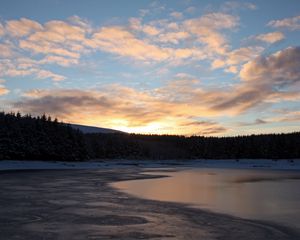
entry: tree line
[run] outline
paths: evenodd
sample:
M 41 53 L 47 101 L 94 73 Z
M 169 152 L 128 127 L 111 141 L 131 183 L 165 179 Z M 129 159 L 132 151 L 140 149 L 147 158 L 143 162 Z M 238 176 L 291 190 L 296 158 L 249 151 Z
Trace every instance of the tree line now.
M 6 159 L 35 160 L 49 160 L 80 161 L 92 159 L 262 159 L 293 159 L 300 158 L 300 132 L 289 133 L 285 134 L 266 134 L 245 136 L 227 137 L 215 137 L 193 136 L 189 137 L 173 135 L 153 135 L 118 133 L 93 133 L 85 134 L 67 124 L 61 122 L 46 115 L 35 117 L 28 115 L 23 116 L 19 113 L 8 113 L 0 112 L 0 160 Z
M 300 131 L 295 133 L 279 134 L 266 134 L 245 136 L 227 137 L 211 137 L 195 136 L 187 137 L 183 136 L 161 135 L 122 134 L 89 134 L 85 135 L 89 153 L 92 158 L 119 158 L 142 159 L 296 159 L 300 159 Z
M 0 159 L 13 160 L 53 160 L 74 161 L 78 161 L 86 159 L 87 155 L 84 139 L 84 135 L 78 130 L 76 130 L 66 124 L 60 122 L 56 119 L 52 120 L 50 116 L 42 115 L 43 116 L 34 117 L 27 115 L 21 116 L 21 113 L 8 113 L 0 112 Z

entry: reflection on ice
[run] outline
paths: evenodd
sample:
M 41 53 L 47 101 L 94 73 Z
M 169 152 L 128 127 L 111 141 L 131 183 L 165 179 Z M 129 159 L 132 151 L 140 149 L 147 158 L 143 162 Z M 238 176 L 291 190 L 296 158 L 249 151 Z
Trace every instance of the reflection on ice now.
M 245 218 L 264 220 L 268 220 L 294 227 L 300 228 L 300 172 L 263 170 L 223 169 L 207 169 L 200 168 L 173 172 L 161 172 L 162 168 L 157 171 L 162 175 L 168 175 L 171 177 L 152 179 L 118 182 L 114 186 L 134 195 L 145 198 L 157 200 L 180 202 L 188 203 L 194 206 L 214 211 L 233 215 Z

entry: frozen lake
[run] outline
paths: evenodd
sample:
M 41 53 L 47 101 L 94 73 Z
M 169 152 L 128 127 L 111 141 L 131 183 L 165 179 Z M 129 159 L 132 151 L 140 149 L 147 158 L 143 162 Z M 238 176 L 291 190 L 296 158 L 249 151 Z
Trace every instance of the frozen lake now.
M 269 221 L 300 229 L 300 171 L 255 170 L 237 169 L 195 168 L 172 172 L 167 172 L 157 171 L 150 174 L 168 175 L 170 177 L 152 179 L 124 181 L 113 184 L 113 186 L 126 192 L 142 198 L 157 200 L 187 203 L 195 207 L 210 210 L 215 212 L 228 214 L 244 218 Z

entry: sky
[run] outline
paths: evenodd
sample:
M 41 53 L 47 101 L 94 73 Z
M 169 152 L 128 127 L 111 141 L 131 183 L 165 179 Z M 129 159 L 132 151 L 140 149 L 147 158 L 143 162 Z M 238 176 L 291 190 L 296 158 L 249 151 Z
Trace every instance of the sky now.
M 184 0 L 160 1 L 132 0 L 128 1 L 116 0 L 105 1 L 91 0 L 84 1 L 74 0 L 30 0 L 24 1 L 0 0 L 0 111 L 19 111 L 23 114 L 39 115 L 45 113 L 66 122 L 117 129 L 128 132 L 139 133 L 219 136 L 227 136 L 300 131 L 300 0 L 281 1 L 276 0 L 238 1 L 210 1 Z

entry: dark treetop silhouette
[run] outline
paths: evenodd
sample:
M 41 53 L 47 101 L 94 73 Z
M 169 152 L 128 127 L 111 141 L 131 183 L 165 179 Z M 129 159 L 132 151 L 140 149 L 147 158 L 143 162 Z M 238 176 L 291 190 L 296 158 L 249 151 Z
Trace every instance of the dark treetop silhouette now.
M 21 116 L 21 113 L 8 113 L 0 112 L 0 159 L 39 160 L 52 160 L 79 161 L 91 159 L 171 159 L 241 159 L 246 158 L 258 159 L 262 158 L 267 159 L 291 159 L 300 158 L 300 132 L 284 134 L 269 134 L 229 137 L 213 137 L 193 136 L 189 137 L 172 135 L 150 135 L 118 133 L 89 133 L 85 134 L 67 124 L 52 120 L 50 116 L 33 117 L 29 115 Z

